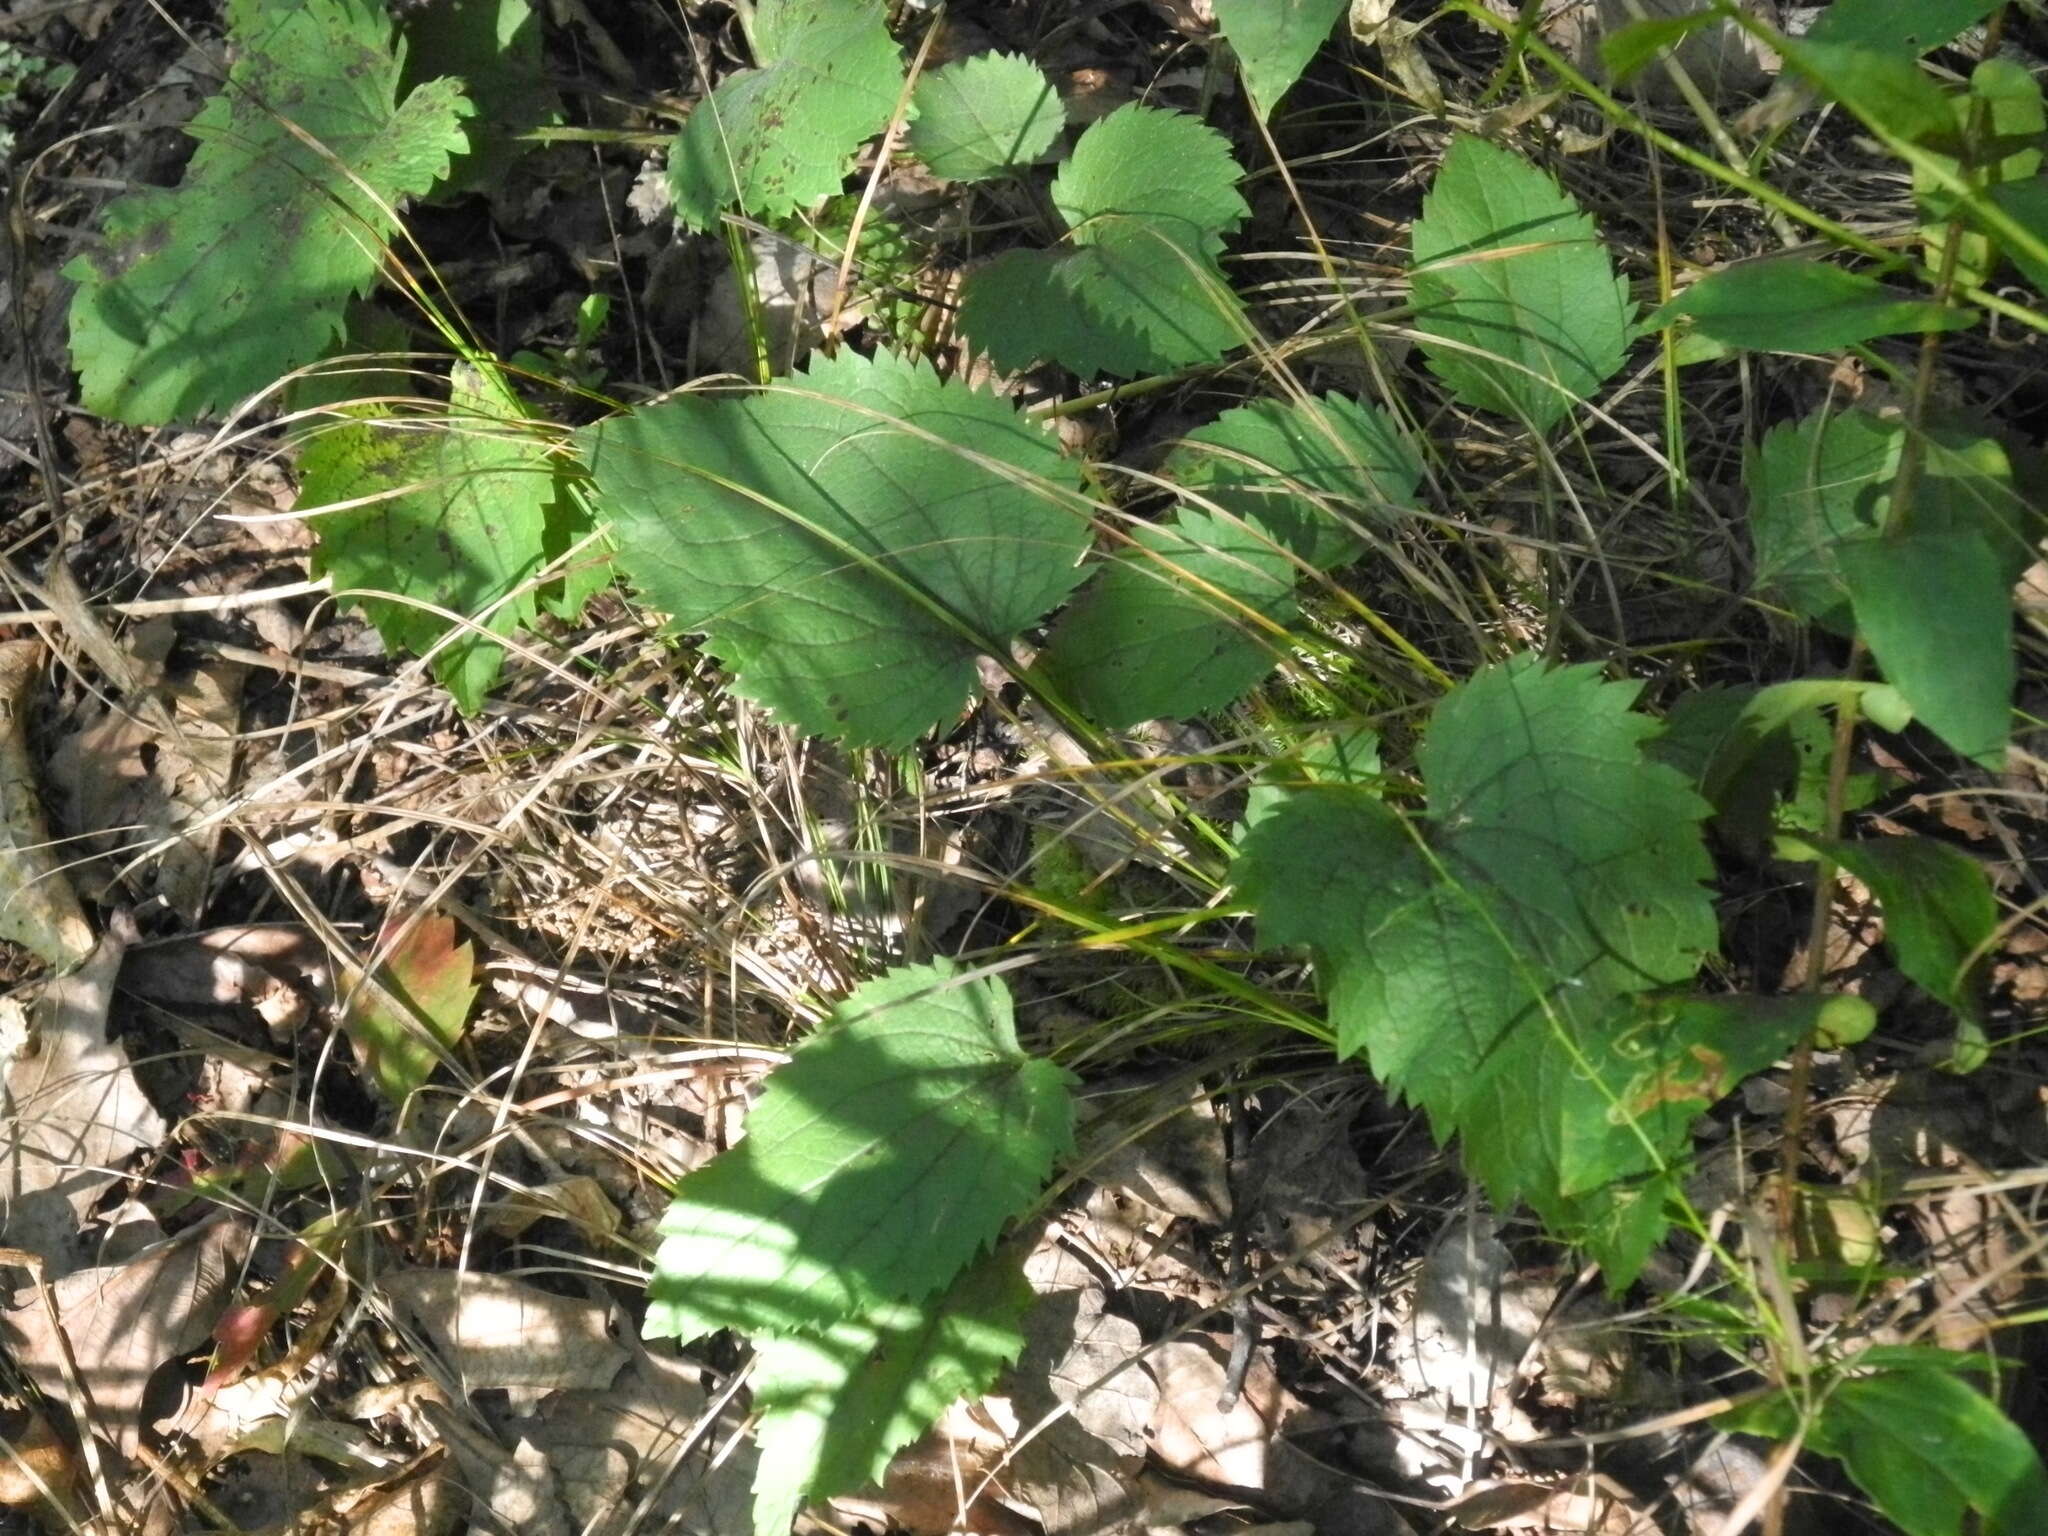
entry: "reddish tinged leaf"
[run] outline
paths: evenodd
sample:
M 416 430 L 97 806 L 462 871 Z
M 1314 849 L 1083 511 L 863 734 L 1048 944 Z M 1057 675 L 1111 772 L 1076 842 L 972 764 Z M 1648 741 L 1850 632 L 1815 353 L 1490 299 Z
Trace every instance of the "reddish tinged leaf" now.
M 446 916 L 430 915 L 414 921 L 389 950 L 375 974 L 359 977 L 342 1022 L 363 1066 L 393 1106 L 402 1106 L 460 1037 L 478 990 L 473 947 L 456 941 L 456 924 Z M 386 923 L 386 936 L 401 927 L 406 920 L 396 918 Z

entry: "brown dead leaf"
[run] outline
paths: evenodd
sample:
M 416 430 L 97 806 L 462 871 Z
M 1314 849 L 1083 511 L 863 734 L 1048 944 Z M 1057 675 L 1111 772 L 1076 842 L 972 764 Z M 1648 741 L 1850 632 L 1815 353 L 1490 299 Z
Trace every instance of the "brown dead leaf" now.
M 69 970 L 93 952 L 93 937 L 49 832 L 23 731 L 31 690 L 44 650 L 37 640 L 0 642 L 0 939 L 22 945 L 57 970 Z
M 1011 1375 L 1013 1403 L 1021 1424 L 1028 1428 L 1058 1414 L 1019 1447 L 1012 1463 L 1015 1490 L 1036 1507 L 1047 1536 L 1099 1536 L 1141 1530 L 1149 1523 L 1138 1481 L 1144 1462 L 1146 1434 L 1159 1400 L 1158 1387 L 1139 1360 L 1143 1342 L 1135 1324 L 1106 1312 L 1102 1287 L 1055 1242 L 1027 1270 L 1044 1290 L 1025 1322 L 1026 1345 Z M 1047 1280 L 1084 1283 L 1046 1285 Z
M 582 1536 L 628 1536 L 639 1530 L 672 1530 L 690 1536 L 747 1536 L 751 1529 L 751 1487 L 757 1458 L 751 1438 L 732 1443 L 740 1427 L 736 1413 L 699 1436 L 696 1431 L 711 1402 L 693 1365 L 659 1357 L 635 1345 L 628 1365 L 605 1390 L 576 1390 L 552 1394 L 534 1413 L 508 1421 L 506 1429 L 542 1452 L 556 1469 L 563 1502 Z
M 506 1277 L 449 1270 L 413 1269 L 383 1276 L 378 1287 L 439 1352 L 466 1393 L 491 1388 L 554 1390 L 606 1388 L 617 1375 L 629 1354 L 610 1334 L 610 1309 L 601 1303 L 560 1296 Z
M 205 1343 L 226 1300 L 247 1249 L 248 1231 L 235 1220 L 215 1219 L 153 1246 L 123 1265 L 84 1269 L 49 1283 L 63 1334 L 60 1339 L 43 1297 L 31 1285 L 24 1298 L 0 1316 L 0 1333 L 13 1357 L 51 1403 L 68 1406 L 73 1400 L 64 1347 L 66 1343 L 96 1429 L 132 1457 L 141 1437 L 143 1405 L 151 1377 L 165 1363 L 189 1355 Z
M 1240 1397 L 1228 1411 L 1217 1407 L 1226 1383 L 1229 1342 L 1207 1335 L 1196 1335 L 1162 1343 L 1147 1358 L 1147 1366 L 1159 1387 L 1159 1398 L 1151 1429 L 1151 1449 L 1166 1469 L 1212 1486 L 1260 1490 L 1267 1488 L 1271 1446 L 1280 1423 L 1299 1406 L 1277 1379 L 1263 1351 L 1254 1356 Z
M 133 1154 L 157 1145 L 167 1128 L 135 1079 L 124 1047 L 107 1039 L 108 1010 L 125 947 L 123 933 L 111 930 L 83 967 L 49 982 L 32 1013 L 30 1050 L 10 1063 L 6 1075 L 6 1118 L 0 1133 L 0 1241 L 36 1252 L 62 1269 L 84 1212 Z
M 160 731 L 136 715 L 117 709 L 69 736 L 53 753 L 51 767 L 69 790 L 68 830 L 91 840 L 104 856 L 95 868 L 99 884 L 125 879 L 137 896 L 158 895 L 189 924 L 197 922 L 204 909 L 220 833 L 215 815 L 227 795 L 233 770 L 244 668 L 216 661 L 165 685 L 161 691 L 174 730 Z M 156 849 L 140 876 L 130 871 L 130 861 L 145 849 Z
M 1588 1475 L 1564 1483 L 1532 1479 L 1503 1479 L 1474 1484 L 1443 1510 L 1462 1530 L 1532 1532 L 1553 1536 L 1656 1536 L 1657 1525 L 1622 1486 L 1604 1475 Z

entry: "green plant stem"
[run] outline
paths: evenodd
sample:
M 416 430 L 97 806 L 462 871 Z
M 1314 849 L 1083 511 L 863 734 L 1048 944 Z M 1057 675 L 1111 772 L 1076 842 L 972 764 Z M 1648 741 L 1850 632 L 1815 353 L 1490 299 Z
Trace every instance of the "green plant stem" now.
M 1781 1237 L 1790 1249 L 1795 1243 L 1800 1164 L 1814 1043 L 1810 1033 L 1794 1051 L 1781 1136 L 1777 1217 Z M 1840 835 L 1850 755 L 1859 714 L 1859 695 L 1851 691 L 1838 702 L 1823 810 L 1823 836 L 1831 841 Z M 1806 962 L 1801 991 L 1819 993 L 1826 973 L 1826 954 L 1837 865 L 1823 854 L 1816 863 L 1814 897 L 1808 932 Z M 1854 642 L 1844 676 L 1853 682 L 1860 670 L 1864 647 L 1859 639 Z

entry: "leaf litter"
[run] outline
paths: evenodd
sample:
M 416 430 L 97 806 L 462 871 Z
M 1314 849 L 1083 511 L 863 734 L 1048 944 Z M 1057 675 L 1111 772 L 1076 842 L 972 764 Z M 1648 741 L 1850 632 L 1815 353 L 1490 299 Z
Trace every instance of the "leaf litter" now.
M 181 658 L 232 646 L 261 657 L 213 743 L 247 730 L 293 741 L 290 753 L 220 758 L 231 792 L 206 805 L 169 739 L 84 705 L 31 641 L 19 693 L 58 718 L 5 739 L 9 891 L 50 895 L 33 950 L 105 988 L 82 1001 L 55 976 L 8 1027 L 11 1043 L 84 1061 L 97 1096 L 59 1094 L 8 1071 L 14 1110 L 36 1092 L 67 1140 L 45 1149 L 17 1114 L 5 1165 L 40 1223 L 7 1206 L 7 1243 L 49 1250 L 51 1283 L 141 1298 L 133 1346 L 86 1333 L 107 1449 L 163 1452 L 228 1511 L 397 1536 L 456 1529 L 457 1486 L 533 1530 L 744 1529 L 757 1475 L 742 1357 L 728 1344 L 641 1347 L 608 1319 L 631 1308 L 670 1186 L 732 1140 L 767 1059 L 874 967 L 873 928 L 840 919 L 822 880 L 791 902 L 776 887 L 815 805 L 802 787 L 739 790 L 711 740 L 766 778 L 790 739 L 676 681 L 619 608 L 603 609 L 618 697 L 648 701 L 644 719 L 521 667 L 485 718 L 459 721 L 384 674 L 376 643 L 350 619 L 294 603 L 304 634 L 205 612 L 175 625 Z M 1023 1321 L 1020 1363 L 895 1459 L 879 1490 L 838 1507 L 910 1530 L 1399 1530 L 1401 1518 L 1365 1484 L 1425 1499 L 1415 1529 L 1441 1516 L 1473 1529 L 1632 1532 L 1655 1477 L 1624 1488 L 1582 1476 L 1526 1437 L 1627 1423 L 1646 1380 L 1666 1405 L 1696 1385 L 1554 1348 L 1603 1315 L 1514 1220 L 1490 1218 L 1396 1104 L 1317 1090 L 1292 1107 L 1253 1089 L 1234 1166 L 1213 1103 L 1230 1097 L 1213 1076 L 1198 1107 L 1103 1159 L 1053 1214 L 1072 1251 Z M 1856 1203 L 1878 1207 L 1873 1251 L 1926 1277 L 1944 1340 L 1987 1348 L 2022 1297 L 2028 1227 L 1984 1178 L 2044 1158 L 2037 1104 L 1957 1079 L 1953 1103 L 1923 1091 L 1937 1077 L 1881 1047 L 1824 1056 L 1821 1162 Z M 198 1382 L 226 1309 L 283 1296 L 294 1248 L 264 1224 L 223 1287 L 196 1267 L 233 1224 L 182 1225 L 214 1204 L 248 1203 L 293 1235 L 361 1199 L 380 1212 L 375 1262 L 341 1253 L 306 1296 L 281 1304 L 206 1412 L 146 1421 L 113 1377 Z M 1023 825 L 1005 775 L 1076 784 L 1091 755 L 1033 765 L 988 719 L 958 716 L 965 691 L 907 701 L 950 738 L 901 786 L 862 781 L 852 804 L 904 820 L 941 792 L 976 799 L 955 843 L 978 880 Z M 564 331 L 511 282 L 529 252 L 559 238 L 578 273 L 643 269 L 670 237 L 665 223 L 578 246 L 568 223 L 607 225 L 609 185 L 549 150 L 489 204 L 517 343 L 563 346 Z M 1078 15 L 1036 58 L 1077 128 L 1133 98 L 1192 105 L 1204 70 L 1170 71 L 1157 20 Z M 77 831 L 143 827 L 182 864 L 65 908 L 35 786 L 97 778 Z M 1088 872 L 1112 907 L 1140 911 L 1188 852 L 1167 800 L 1144 797 L 1141 828 Z M 1511 267 L 1474 275 L 1448 262 L 1431 354 L 1440 368 Z M 44 1412 L 11 1442 L 79 1472 L 67 1384 L 40 1372 Z M 262 1089 L 228 1113 L 165 1060 L 233 1053 Z M 117 902 L 159 894 L 123 964 L 92 947 Z M 123 507 L 97 573 L 107 591 L 151 568 Z M 1026 1028 L 1128 1026 L 1086 992 L 1079 1017 L 1025 995 Z M 1797 1304 L 1817 1320 L 1856 1316 L 1836 1278 L 1799 1276 Z M 1983 1004 L 2009 1026 L 2019 944 L 1993 955 Z M 1298 1444 L 1352 1471 L 1353 1512 L 1299 1469 Z M 1233 1410 L 1218 1408 L 1241 1339 L 1236 1290 L 1261 1321 Z M 1728 1509 L 1763 1472 L 1735 1446 L 1709 1502 Z M 1207 6 L 1171 5 L 1174 49 L 1211 46 Z M 323 1318 L 384 1288 L 405 1326 L 365 1314 L 344 1334 Z M 1558 392 L 1503 373 L 1501 400 L 1538 418 Z M 379 991 L 358 985 L 379 970 L 412 1000 L 373 1025 Z M 30 1348 L 32 1287 L 16 1283 L 7 1327 Z M 1192 434 L 1132 410 L 1117 425 L 1164 442 Z M 1180 738 L 1156 768 L 1171 789 L 1178 759 L 1229 750 Z M 1158 993 L 1117 972 L 1120 1006 L 1163 1008 Z M 428 250 L 452 256 L 442 211 L 418 219 Z M 1747 1104 L 1727 1106 L 1705 1134 L 1764 1123 Z M 905 941 L 954 952 L 952 916 Z M 1368 1442 L 1391 1419 L 1405 1447 L 1380 1463 Z M 280 1173 L 301 1145 L 322 1147 L 304 1183 Z M 1875 921 L 1856 964 L 1890 968 Z M 1443 141 L 1398 141 L 1403 174 Z M 1326 79 L 1259 86 L 1306 102 Z M 1548 218 L 1555 190 L 1506 186 Z M 182 830 L 217 813 L 231 832 L 186 839 Z M 868 853 L 852 815 L 833 852 Z M 1301 1057 L 1247 1056 L 1296 1081 Z M 1243 110 L 1224 70 L 1200 87 Z M 1425 1334 L 1440 1353 L 1426 1366 L 1400 1339 Z M 1903 1306 L 1907 1284 L 1880 1273 L 1886 1303 Z M 713 39 L 711 78 L 739 57 Z M 1415 202 L 1374 181 L 1401 220 Z M 975 886 L 962 919 L 989 920 Z

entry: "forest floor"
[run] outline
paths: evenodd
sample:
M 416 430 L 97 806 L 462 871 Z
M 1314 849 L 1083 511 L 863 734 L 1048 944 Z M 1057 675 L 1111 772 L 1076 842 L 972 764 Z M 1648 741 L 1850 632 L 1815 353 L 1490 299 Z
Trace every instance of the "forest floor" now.
M 1782 1531 L 1889 1531 L 1827 1462 L 1775 1465 L 1770 1443 L 1715 1429 L 1711 1410 L 1749 1381 L 1722 1300 L 1672 1247 L 1617 1297 L 1517 1210 L 1493 1210 L 1419 1115 L 1313 1041 L 1233 1020 L 1171 970 L 1012 898 L 1021 881 L 1127 922 L 1202 906 L 1141 837 L 1087 831 L 1101 784 L 999 692 L 913 752 L 846 752 L 776 725 L 614 590 L 520 642 L 475 715 L 318 581 L 275 402 L 207 427 L 145 431 L 98 420 L 76 402 L 65 346 L 66 263 L 118 190 L 173 181 L 190 146 L 178 130 L 222 71 L 220 16 L 192 0 L 11 0 L 0 33 L 16 78 L 8 304 L 0 355 L 0 788 L 13 847 L 42 815 L 72 894 L 30 920 L 79 925 L 85 963 L 65 976 L 0 945 L 0 1053 L 19 1117 L 37 1052 L 61 1037 L 88 1088 L 42 1097 L 14 1134 L 67 1148 L 72 1175 L 32 1194 L 0 1191 L 13 1297 L 0 1364 L 0 1530 L 157 1532 L 742 1536 L 755 1464 L 740 1343 L 642 1344 L 638 1316 L 668 1187 L 734 1140 L 759 1081 L 847 989 L 900 958 L 1004 954 L 1026 1034 L 1067 1040 L 1090 1107 L 1120 1125 L 1056 1201 L 1029 1273 L 1046 1298 L 1010 1375 L 899 1456 L 884 1486 L 807 1512 L 815 1530 L 1063 1536 L 1244 1530 L 1372 1536 L 1457 1530 L 1707 1536 L 1768 1477 Z M 1966 766 L 1924 736 L 1861 732 L 1848 773 L 1859 827 L 1934 836 L 1983 861 L 2012 919 L 1988 963 L 1990 1063 L 1945 1071 L 1952 1021 L 1901 975 L 1865 893 L 1847 878 L 1814 958 L 1810 868 L 1766 859 L 1721 871 L 1730 984 L 1768 992 L 1814 975 L 1880 1010 L 1871 1040 L 1753 1077 L 1706 1125 L 1699 1200 L 1734 1237 L 1762 1222 L 1753 1187 L 1801 1090 L 1826 1249 L 1867 1276 L 1858 1293 L 1805 1282 L 1769 1297 L 1791 1334 L 1817 1338 L 1876 1294 L 1945 1346 L 2038 1362 L 2048 1101 L 2045 764 L 2027 735 L 2003 774 Z M 1846 645 L 1747 605 L 1741 466 L 1766 426 L 1891 384 L 1859 364 L 1760 354 L 1695 366 L 1684 378 L 1686 516 L 1664 495 L 1662 383 L 1646 350 L 1557 453 L 1451 405 L 1398 349 L 1236 361 L 1060 417 L 1063 440 L 1138 465 L 1288 367 L 1308 390 L 1363 391 L 1386 367 L 1424 406 L 1447 490 L 1412 573 L 1365 565 L 1353 579 L 1423 659 L 1462 674 L 1486 639 L 1617 659 L 1648 688 L 1840 673 Z M 1198 0 L 962 0 L 897 22 L 932 65 L 995 44 L 1048 71 L 1078 124 L 1135 99 L 1200 112 L 1234 139 L 1253 212 L 1229 259 L 1267 336 L 1285 339 L 1336 306 L 1397 302 L 1409 227 L 1455 127 L 1516 141 L 1594 214 L 1631 282 L 1652 288 L 1665 256 L 1705 268 L 1784 243 L 1760 210 L 1567 100 L 1487 95 L 1504 50 L 1484 27 L 1439 17 L 1398 57 L 1339 36 L 1261 133 Z M 752 360 L 726 245 L 676 228 L 659 172 L 676 121 L 747 53 L 722 0 L 548 0 L 544 59 L 566 126 L 483 193 L 407 209 L 405 261 L 434 276 L 488 348 L 570 381 L 542 406 L 568 425 Z M 867 345 L 893 303 L 944 316 L 967 215 L 904 157 L 875 186 L 939 250 L 836 303 L 837 260 L 778 232 L 744 227 L 776 346 Z M 1809 115 L 1768 154 L 1772 182 L 1863 232 L 1911 228 L 1910 186 L 1838 115 Z M 2048 427 L 2048 342 L 1992 332 L 1955 337 L 1938 382 L 1948 402 L 2036 442 Z M 373 975 L 452 1008 L 458 1044 L 398 1113 L 377 1079 Z M 1126 745 L 1192 799 L 1240 793 L 1244 714 L 1132 733 Z M 2048 706 L 2038 633 L 2021 648 L 2021 718 Z M 2024 1373 L 2006 1412 L 2048 1430 L 2048 1405 Z M 1689 111 L 1642 108 L 1676 137 L 1718 153 Z M 1260 980 L 1317 1007 L 1306 968 L 1266 965 Z M 1807 745 L 1806 794 L 1825 790 L 1826 741 Z M 1002 387 L 1041 405 L 1058 385 L 1032 374 Z M 1301 260 L 1310 227 L 1341 265 Z M 2048 613 L 2048 575 L 2021 609 Z

